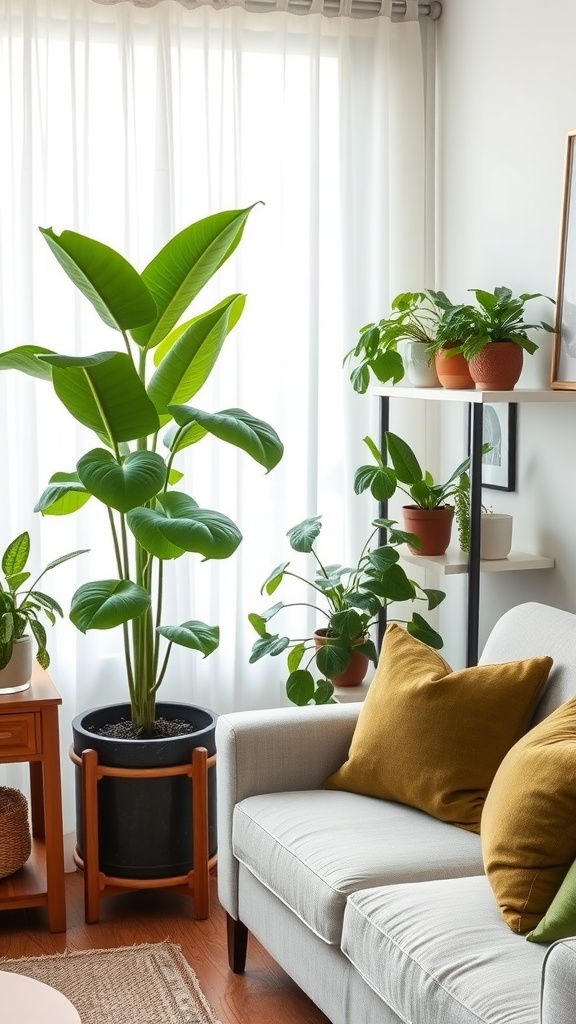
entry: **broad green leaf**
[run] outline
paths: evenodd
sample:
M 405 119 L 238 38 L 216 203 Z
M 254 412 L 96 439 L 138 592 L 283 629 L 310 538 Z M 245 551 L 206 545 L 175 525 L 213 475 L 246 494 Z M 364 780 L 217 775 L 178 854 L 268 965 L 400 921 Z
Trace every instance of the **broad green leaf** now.
M 38 358 L 38 356 L 54 354 L 52 350 L 33 345 L 25 345 L 0 353 L 0 369 L 14 369 L 40 379 L 51 380 L 52 374 L 50 368 L 44 360 Z
M 142 273 L 141 277 L 153 298 L 157 311 L 154 321 L 130 333 L 138 345 L 153 348 L 167 336 L 196 296 L 207 282 L 228 258 L 239 244 L 247 218 L 254 206 L 245 209 L 226 211 L 211 215 L 189 226 L 172 238 L 152 260 Z
M 8 546 L 2 558 L 2 571 L 6 577 L 12 576 L 22 571 L 26 564 L 30 550 L 30 537 L 28 532 L 24 531 L 13 540 Z
M 354 490 L 356 494 L 361 494 L 369 488 L 374 498 L 378 501 L 385 502 L 394 494 L 397 485 L 395 473 L 386 466 L 373 466 L 367 465 L 358 468 L 355 474 L 354 483 Z
M 100 242 L 72 231 L 65 231 L 58 237 L 51 228 L 40 230 L 58 261 L 73 282 L 92 304 L 103 321 L 109 326 L 120 331 L 126 330 L 150 323 L 157 316 L 156 305 L 142 278 L 126 259 L 114 250 Z
M 351 371 L 350 378 L 354 391 L 359 394 L 365 394 L 368 389 L 370 382 L 370 373 L 367 365 L 363 364 Z
M 113 352 L 102 352 L 91 356 L 81 357 L 49 356 L 43 357 L 53 368 L 53 384 L 57 395 L 75 419 L 96 432 L 105 443 L 128 441 L 145 437 L 158 431 L 160 424 L 155 408 L 148 395 L 128 354 Z
M 171 642 L 187 648 L 200 651 L 205 657 L 214 652 L 219 646 L 220 633 L 218 625 L 214 627 L 197 620 L 190 620 L 178 626 L 159 626 L 156 631 Z
M 27 580 L 31 578 L 31 572 L 26 571 L 6 576 L 6 582 L 11 592 L 16 593 Z
M 393 565 L 387 572 L 377 579 L 372 580 L 368 579 L 364 582 L 364 588 L 379 597 L 388 601 L 402 601 L 415 599 L 416 591 L 414 584 L 408 578 L 400 565 Z
M 411 621 L 407 623 L 407 630 L 410 634 L 429 646 L 438 650 L 443 647 L 443 640 L 439 633 L 438 634 L 420 614 L 414 613 Z
M 200 553 L 206 558 L 226 558 L 233 554 L 241 541 L 242 536 L 237 526 L 227 517 L 219 512 L 199 508 L 194 500 L 182 492 L 172 491 L 159 496 L 154 508 L 136 508 L 127 514 L 128 525 L 137 540 L 146 551 L 159 558 L 168 559 L 179 557 L 184 551 Z
M 186 403 L 195 395 L 209 377 L 228 334 L 237 323 L 244 308 L 245 296 L 236 294 L 228 297 L 210 310 L 195 319 L 162 359 L 148 385 L 148 394 L 163 422 L 167 422 L 171 417 L 168 411 L 169 405 Z
M 299 643 L 291 650 L 287 657 L 287 666 L 290 673 L 294 672 L 299 668 L 306 651 L 306 647 L 304 643 Z
M 106 505 L 123 513 L 142 505 L 154 498 L 166 483 L 166 467 L 163 458 L 154 452 L 139 450 L 128 455 L 119 463 L 111 452 L 96 448 L 81 457 L 77 465 L 78 475 L 86 490 Z
M 191 422 L 187 427 L 183 428 L 173 421 L 168 427 L 162 438 L 163 443 L 167 449 L 173 452 L 178 452 L 191 445 L 196 443 L 207 435 L 207 431 L 195 422 Z
M 381 383 L 385 383 L 390 380 L 395 384 L 403 379 L 405 372 L 402 358 L 399 353 L 392 351 L 377 353 L 374 358 L 370 360 L 370 365 L 376 377 Z
M 403 483 L 412 484 L 422 478 L 422 471 L 418 462 L 412 450 L 406 442 L 398 436 L 390 432 L 386 432 L 385 436 L 387 448 L 389 454 L 396 474 L 399 480 Z
M 271 426 L 242 409 L 235 408 L 223 410 L 217 413 L 207 413 L 194 407 L 169 405 L 169 410 L 178 425 L 184 427 L 192 423 L 197 423 L 207 431 L 220 439 L 238 447 L 247 453 L 268 471 L 274 468 L 282 458 L 283 446 L 277 434 Z
M 315 685 L 313 677 L 309 671 L 298 669 L 290 674 L 286 683 L 286 692 L 288 697 L 291 702 L 299 706 L 305 706 L 312 700 L 315 689 Z
M 327 680 L 320 680 L 316 686 L 313 696 L 313 702 L 317 705 L 322 705 L 336 702 L 333 696 L 334 692 L 334 687 L 331 681 Z
M 350 641 L 353 641 L 363 634 L 365 626 L 365 622 L 355 609 L 350 608 L 344 611 L 335 613 L 331 616 L 331 625 L 338 636 Z
M 127 580 L 112 579 L 91 582 L 83 585 L 73 595 L 69 618 L 79 630 L 84 633 L 89 629 L 109 629 L 141 616 L 150 606 L 150 596 L 145 589 Z
M 254 643 L 251 656 L 249 660 L 250 664 L 254 663 L 266 655 L 276 656 L 282 653 L 289 645 L 290 641 L 288 637 L 279 637 L 279 635 L 268 635 L 261 638 Z
M 378 655 L 374 642 L 369 638 L 362 644 L 354 645 L 354 652 L 365 655 L 375 666 L 377 665 Z
M 34 508 L 34 512 L 40 512 L 44 515 L 66 515 L 77 511 L 89 500 L 91 496 L 82 485 L 76 472 L 72 473 L 56 473 L 50 479 L 49 485 L 43 492 Z
M 382 605 L 376 596 L 368 592 L 360 591 L 351 591 L 346 594 L 344 599 L 348 607 L 358 608 L 371 616 L 376 615 Z
M 422 592 L 426 595 L 429 610 L 432 610 L 442 603 L 447 595 L 443 591 L 426 588 L 422 588 Z
M 390 567 L 398 562 L 399 558 L 398 552 L 395 548 L 388 546 L 382 546 L 369 553 L 368 558 L 369 564 L 377 570 L 381 572 L 386 572 Z
M 249 613 L 247 618 L 257 633 L 262 638 L 269 636 L 267 629 L 266 621 L 262 616 L 255 613 Z
M 275 568 L 269 575 L 263 584 L 260 591 L 261 595 L 265 592 L 270 596 L 275 591 L 282 581 L 286 570 L 290 563 L 285 561 Z
M 318 649 L 316 659 L 319 671 L 327 678 L 331 679 L 343 673 L 349 665 L 351 660 L 352 654 L 351 644 L 340 638 L 335 638 L 329 640 L 326 644 Z
M 321 516 L 315 516 L 307 519 L 298 524 L 287 532 L 287 534 L 291 547 L 296 551 L 303 553 L 310 553 L 322 527 Z

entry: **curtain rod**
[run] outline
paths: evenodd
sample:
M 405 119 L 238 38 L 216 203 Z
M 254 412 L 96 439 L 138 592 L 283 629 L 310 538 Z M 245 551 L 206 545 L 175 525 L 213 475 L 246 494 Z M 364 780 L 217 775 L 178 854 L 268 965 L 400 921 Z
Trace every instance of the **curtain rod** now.
M 413 20 L 417 12 L 418 19 L 429 18 L 434 21 L 440 18 L 442 11 L 442 0 L 400 0 L 177 0 L 182 6 L 191 9 L 207 4 L 217 9 L 238 6 L 243 7 L 248 11 L 260 13 L 281 10 L 297 14 L 319 13 L 333 17 L 344 16 L 360 18 L 370 18 L 385 14 L 395 21 L 404 21 L 408 10 Z M 149 8 L 164 0 L 130 0 L 135 6 Z M 115 5 L 123 0 L 93 0 L 93 2 L 105 5 Z

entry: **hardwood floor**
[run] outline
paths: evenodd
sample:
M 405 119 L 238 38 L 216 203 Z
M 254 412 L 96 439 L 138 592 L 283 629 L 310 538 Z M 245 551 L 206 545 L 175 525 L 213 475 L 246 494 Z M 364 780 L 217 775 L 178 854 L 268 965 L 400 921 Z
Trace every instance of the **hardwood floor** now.
M 66 874 L 68 930 L 63 935 L 48 932 L 46 912 L 43 908 L 0 912 L 0 956 L 13 958 L 93 948 L 102 948 L 168 940 L 181 946 L 187 960 L 196 972 L 205 995 L 223 1024 L 331 1024 L 328 1020 L 268 955 L 254 938 L 250 935 L 246 973 L 237 977 L 229 970 L 227 960 L 225 915 L 217 900 L 216 879 L 212 879 L 212 906 L 210 919 L 203 921 L 193 920 L 191 901 L 181 895 L 157 891 L 128 893 L 101 901 L 100 922 L 89 925 L 84 922 L 83 881 L 79 873 Z

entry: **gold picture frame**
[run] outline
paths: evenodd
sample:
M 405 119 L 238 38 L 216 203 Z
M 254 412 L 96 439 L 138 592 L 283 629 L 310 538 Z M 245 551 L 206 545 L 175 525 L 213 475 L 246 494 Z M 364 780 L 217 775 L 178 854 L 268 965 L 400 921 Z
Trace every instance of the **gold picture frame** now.
M 576 129 L 568 133 L 567 140 L 558 273 L 551 375 L 551 389 L 576 390 Z

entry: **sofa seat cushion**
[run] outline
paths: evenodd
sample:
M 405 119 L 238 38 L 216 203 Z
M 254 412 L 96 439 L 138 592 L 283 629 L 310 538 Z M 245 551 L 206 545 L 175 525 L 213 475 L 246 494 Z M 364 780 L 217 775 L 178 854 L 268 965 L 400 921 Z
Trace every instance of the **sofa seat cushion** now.
M 546 948 L 533 945 L 504 926 L 486 877 L 468 877 L 374 888 L 354 893 L 348 900 L 344 917 L 342 950 L 363 978 L 403 1021 L 425 1020 L 432 1024 L 538 1024 L 541 974 Z
M 319 790 L 269 794 L 250 797 L 239 803 L 234 810 L 233 849 L 235 857 L 327 943 L 340 944 L 346 900 L 349 894 L 368 887 L 433 878 L 445 878 L 482 873 L 481 846 L 479 836 L 444 823 L 414 808 L 345 792 Z

